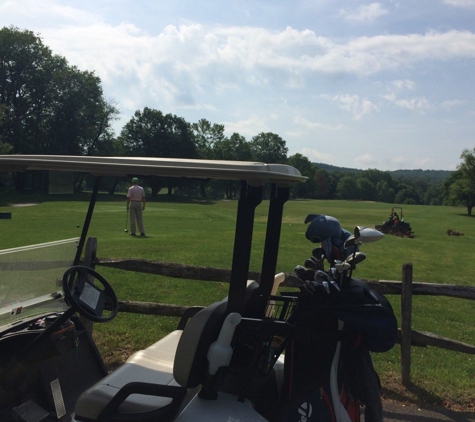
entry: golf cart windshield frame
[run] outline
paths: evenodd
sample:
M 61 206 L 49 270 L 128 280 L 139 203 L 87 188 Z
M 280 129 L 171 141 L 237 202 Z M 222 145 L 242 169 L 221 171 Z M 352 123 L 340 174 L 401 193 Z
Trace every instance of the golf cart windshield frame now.
M 262 263 L 259 295 L 262 299 L 262 314 L 273 285 L 277 261 L 283 209 L 284 203 L 288 200 L 290 187 L 293 183 L 302 183 L 306 180 L 295 167 L 282 164 L 268 164 L 257 162 L 249 162 L 163 158 L 67 156 L 51 155 L 0 155 L 0 170 L 6 172 L 20 172 L 31 170 L 82 172 L 97 175 L 75 258 L 75 264 L 79 263 L 81 257 L 101 182 L 102 176 L 157 176 L 199 179 L 216 179 L 241 181 L 241 187 L 236 220 L 235 238 L 227 312 L 242 312 L 251 254 L 255 209 L 262 201 L 264 194 L 264 186 L 270 183 L 271 189 L 264 253 Z

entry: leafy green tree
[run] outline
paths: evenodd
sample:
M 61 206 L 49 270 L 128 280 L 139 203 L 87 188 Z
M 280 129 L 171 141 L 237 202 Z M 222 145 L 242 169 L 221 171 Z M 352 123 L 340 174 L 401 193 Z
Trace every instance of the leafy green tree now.
M 443 185 L 441 184 L 437 184 L 433 185 L 430 185 L 427 189 L 423 195 L 423 204 L 426 205 L 442 205 L 443 201 Z
M 252 155 L 251 148 L 245 137 L 235 132 L 228 138 L 221 139 L 216 141 L 213 146 L 213 158 L 220 160 L 247 161 L 252 161 Z M 209 184 L 209 189 L 212 196 L 218 197 L 223 196 L 227 199 L 235 199 L 238 195 L 240 188 L 239 183 L 232 181 L 218 181 L 216 180 Z
M 3 142 L 10 144 L 14 153 L 33 154 L 69 154 L 74 155 L 95 154 L 100 148 L 100 143 L 112 135 L 111 123 L 118 113 L 114 105 L 104 100 L 100 79 L 92 72 L 80 71 L 75 67 L 69 66 L 65 58 L 53 54 L 37 35 L 30 31 L 22 31 L 14 27 L 5 27 L 0 30 L 0 103 L 4 111 L 4 118 L 0 125 L 0 134 L 3 138 Z M 22 188 L 22 177 L 17 176 L 15 180 L 17 188 Z M 43 177 L 38 180 L 48 180 Z
M 11 27 L 0 29 L 0 102 L 5 108 L 5 118 L 0 128 L 0 132 L 16 153 L 92 155 L 97 151 L 102 140 L 111 136 L 111 123 L 118 113 L 114 105 L 104 99 L 100 79 L 92 72 L 79 70 L 73 66 L 69 66 L 65 58 L 53 54 L 33 32 Z
M 372 181 L 367 177 L 363 176 L 360 175 L 357 179 L 356 181 L 360 197 L 358 198 L 365 201 L 372 201 L 376 200 L 376 188 Z
M 383 171 L 376 169 L 366 169 L 368 170 L 364 170 L 359 173 L 359 177 L 364 177 L 367 179 L 375 186 L 381 181 L 385 181 L 389 186 L 393 186 L 393 181 L 389 171 Z
M 401 186 L 401 187 L 395 195 L 394 202 L 400 204 L 419 204 L 420 202 L 419 194 L 414 186 L 405 184 Z
M 160 111 L 145 107 L 143 111 L 137 110 L 132 118 L 126 124 L 123 128 L 120 135 L 120 141 L 123 143 L 126 154 L 133 156 L 180 158 L 197 158 L 197 153 L 194 141 L 194 135 L 190 125 L 181 117 L 170 114 L 165 115 Z M 172 189 L 180 184 L 176 178 L 161 178 L 155 177 L 150 179 L 148 183 L 152 190 L 152 195 L 156 196 L 163 187 L 168 187 L 168 193 L 172 195 Z
M 245 137 L 235 132 L 228 138 L 224 138 L 215 142 L 213 149 L 213 158 L 220 160 L 249 161 L 253 159 L 251 148 L 251 145 L 247 141 Z
M 266 133 L 261 133 L 253 137 L 250 143 L 253 159 L 256 161 L 268 163 L 281 163 L 283 164 L 287 162 L 287 157 L 288 149 L 286 146 L 286 142 L 280 136 L 270 132 Z
M 2 137 L 0 133 L 0 154 L 7 154 L 11 151 L 12 147 L 11 145 L 2 141 Z M 5 112 L 6 106 L 0 104 L 0 128 L 2 125 L 2 123 L 5 119 Z
M 341 177 L 338 183 L 337 188 L 337 193 L 339 198 L 342 199 L 353 200 L 360 199 L 361 195 L 360 194 L 358 185 L 356 179 L 353 175 L 346 175 Z
M 333 199 L 337 197 L 337 189 L 339 178 L 337 174 L 322 169 L 318 169 L 316 175 L 318 181 L 320 177 L 324 178 L 324 183 L 320 186 L 319 182 L 318 194 L 317 198 L 326 199 Z
M 226 126 L 219 124 L 211 124 L 207 119 L 200 119 L 198 122 L 191 125 L 194 135 L 194 140 L 197 152 L 199 158 L 208 159 L 213 159 L 213 150 L 215 143 L 223 141 L 225 138 L 224 131 Z
M 308 180 L 304 183 L 300 183 L 294 184 L 291 188 L 291 193 L 292 197 L 297 198 L 316 198 L 317 185 L 316 174 L 317 169 L 314 164 L 310 162 L 308 158 L 299 153 L 296 153 L 288 158 L 288 164 L 294 167 L 299 170 L 302 175 L 308 177 Z
M 377 182 L 376 187 L 377 201 L 381 202 L 392 203 L 394 202 L 395 192 L 395 191 L 386 180 L 379 180 L 381 181 Z
M 468 215 L 472 215 L 472 209 L 475 204 L 475 147 L 473 150 L 465 149 L 462 152 L 461 156 L 462 162 L 458 167 L 444 183 L 444 187 L 448 203 L 452 205 L 464 205 L 467 209 Z
M 213 150 L 215 143 L 222 142 L 225 138 L 224 132 L 225 128 L 224 125 L 218 124 L 213 124 L 205 119 L 200 119 L 197 123 L 193 123 L 191 127 L 194 134 L 194 140 L 198 157 L 204 159 L 214 159 L 214 150 Z M 211 182 L 208 181 L 200 181 L 199 185 L 201 197 L 208 197 L 207 188 Z

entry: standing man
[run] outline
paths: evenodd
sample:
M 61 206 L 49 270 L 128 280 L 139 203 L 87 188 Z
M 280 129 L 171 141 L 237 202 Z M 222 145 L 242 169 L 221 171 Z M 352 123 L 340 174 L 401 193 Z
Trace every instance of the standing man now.
M 142 211 L 145 210 L 146 199 L 144 191 L 142 187 L 138 185 L 138 178 L 134 177 L 132 180 L 132 186 L 128 189 L 127 198 L 127 209 L 130 210 L 130 227 L 131 231 L 129 235 L 136 236 L 136 222 L 140 232 L 140 236 L 145 236 L 145 234 L 143 222 Z

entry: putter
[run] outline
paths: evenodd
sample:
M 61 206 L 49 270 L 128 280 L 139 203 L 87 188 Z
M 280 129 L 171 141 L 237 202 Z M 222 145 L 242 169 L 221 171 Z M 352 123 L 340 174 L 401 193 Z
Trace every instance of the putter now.
M 127 225 L 128 227 L 128 220 L 129 210 L 127 207 L 127 211 L 125 224 L 125 228 L 124 232 L 128 233 L 126 232 L 128 232 Z

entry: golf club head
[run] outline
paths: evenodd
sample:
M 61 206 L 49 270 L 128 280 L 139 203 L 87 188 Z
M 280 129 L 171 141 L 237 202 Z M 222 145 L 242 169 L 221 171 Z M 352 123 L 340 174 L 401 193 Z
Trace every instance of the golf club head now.
M 335 268 L 334 269 L 339 273 L 349 270 L 352 268 L 350 263 L 340 261 L 335 264 Z
M 304 264 L 306 268 L 310 268 L 315 270 L 319 269 L 319 267 L 317 263 L 316 263 L 312 260 L 311 259 L 307 259 Z
M 312 250 L 312 256 L 317 259 L 321 261 L 325 256 L 325 252 L 322 247 L 317 247 Z
M 318 281 L 317 280 L 317 278 L 325 280 L 330 280 L 331 278 L 325 271 L 321 270 L 317 270 L 314 275 L 314 280 Z
M 305 261 L 305 267 L 314 269 L 315 270 L 323 270 L 324 268 L 323 261 L 316 258 L 312 256 L 313 257 L 311 257 Z
M 373 228 L 361 226 L 357 226 L 355 229 L 357 228 L 359 231 L 359 236 L 358 243 L 369 243 L 377 241 L 383 238 L 384 234 L 377 230 Z
M 356 243 L 356 239 L 354 235 L 351 235 L 344 243 L 344 249 L 348 249 L 350 247 L 354 246 Z
M 364 253 L 360 252 L 356 252 L 356 253 L 348 257 L 345 261 L 345 263 L 350 264 L 351 268 L 356 268 L 356 265 L 366 259 L 366 255 Z
M 294 287 L 299 288 L 302 286 L 303 282 L 302 280 L 295 275 L 291 274 L 287 274 L 285 279 L 287 287 Z

